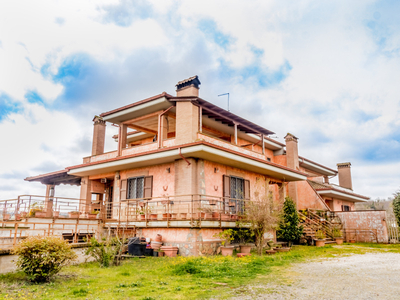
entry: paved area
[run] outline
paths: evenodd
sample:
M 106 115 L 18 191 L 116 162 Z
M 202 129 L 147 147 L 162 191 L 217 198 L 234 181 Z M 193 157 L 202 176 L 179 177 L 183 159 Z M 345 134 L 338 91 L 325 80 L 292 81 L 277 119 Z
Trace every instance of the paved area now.
M 241 289 L 241 295 L 232 299 L 308 299 L 330 299 L 334 300 L 339 299 L 400 299 L 400 253 L 370 253 L 369 254 L 340 257 L 323 261 L 298 264 L 294 265 L 285 275 L 285 284 L 271 284 L 247 287 L 245 290 Z

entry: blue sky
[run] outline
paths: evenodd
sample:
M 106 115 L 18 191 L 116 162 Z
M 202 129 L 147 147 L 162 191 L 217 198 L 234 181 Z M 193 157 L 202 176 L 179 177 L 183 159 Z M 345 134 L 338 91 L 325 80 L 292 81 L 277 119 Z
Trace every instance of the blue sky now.
M 3 146 L 0 151 L 0 199 L 13 198 L 18 194 L 29 193 L 44 194 L 44 186 L 24 182 L 22 178 L 64 168 L 81 162 L 81 158 L 90 154 L 93 115 L 166 91 L 172 94 L 177 81 L 198 74 L 202 83 L 200 93 L 203 98 L 226 109 L 226 99 L 217 95 L 230 92 L 230 110 L 275 132 L 280 142 L 288 131 L 299 137 L 300 154 L 332 168 L 339 162 L 351 161 L 355 191 L 376 198 L 387 198 L 400 187 L 400 84 L 400 22 L 397 15 L 400 10 L 399 1 L 232 1 L 119 1 L 115 0 L 89 1 L 41 1 L 37 4 L 27 0 L 22 2 L 4 1 L 0 3 L 0 83 L 0 138 Z M 116 145 L 111 139 L 113 128 L 108 127 L 106 148 L 111 151 Z M 74 196 L 66 186 L 57 189 L 58 195 Z

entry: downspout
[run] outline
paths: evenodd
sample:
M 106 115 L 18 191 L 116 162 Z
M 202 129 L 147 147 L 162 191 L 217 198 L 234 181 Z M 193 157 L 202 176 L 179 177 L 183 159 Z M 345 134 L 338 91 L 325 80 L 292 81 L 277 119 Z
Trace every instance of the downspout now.
M 192 164 L 183 156 L 181 152 L 181 148 L 179 148 L 179 155 L 187 162 L 188 166 Z

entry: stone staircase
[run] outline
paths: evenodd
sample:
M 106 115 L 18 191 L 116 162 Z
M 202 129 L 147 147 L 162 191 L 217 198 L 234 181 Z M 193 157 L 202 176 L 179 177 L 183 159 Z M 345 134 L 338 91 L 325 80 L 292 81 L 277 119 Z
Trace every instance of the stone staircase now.
M 339 218 L 333 212 L 323 211 L 319 211 L 308 209 L 299 211 L 300 225 L 303 225 L 303 230 L 304 236 L 308 243 L 314 245 L 316 238 L 316 233 L 318 230 L 322 230 L 326 236 L 325 244 L 332 244 L 336 243 L 332 233 L 334 228 L 342 229 L 342 224 Z

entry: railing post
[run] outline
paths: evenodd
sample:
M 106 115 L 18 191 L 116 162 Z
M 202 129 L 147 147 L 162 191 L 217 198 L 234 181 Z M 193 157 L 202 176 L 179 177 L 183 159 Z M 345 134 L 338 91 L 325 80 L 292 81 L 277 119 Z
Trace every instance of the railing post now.
M 14 229 L 14 233 L 13 246 L 17 245 L 16 244 L 17 233 L 18 229 L 18 224 L 20 223 L 16 222 L 15 225 Z

